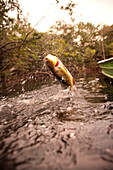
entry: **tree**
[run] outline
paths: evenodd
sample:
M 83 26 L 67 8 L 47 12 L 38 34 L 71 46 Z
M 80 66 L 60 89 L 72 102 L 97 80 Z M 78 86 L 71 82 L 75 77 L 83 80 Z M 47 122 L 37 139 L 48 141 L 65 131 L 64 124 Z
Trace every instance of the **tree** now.
M 77 29 L 78 29 L 77 33 L 79 37 L 81 45 L 84 47 L 88 47 L 95 48 L 96 41 L 97 41 L 96 37 L 98 36 L 98 32 L 99 24 L 96 28 L 92 23 L 86 23 L 86 24 L 82 22 L 81 21 L 78 25 Z
M 99 43 L 100 43 L 99 47 L 100 46 L 100 49 L 99 49 L 98 50 L 98 54 L 99 52 L 99 51 L 101 48 L 101 54 L 99 55 L 105 56 L 103 58 L 100 56 L 100 60 L 101 59 L 105 58 L 103 59 L 108 58 L 109 58 L 113 56 L 112 49 L 113 51 L 112 43 L 113 45 L 113 25 L 110 26 L 104 25 L 103 26 L 99 31 L 100 39 Z
M 38 41 L 41 37 L 42 35 L 38 33 L 35 29 L 31 28 L 30 24 L 28 23 L 26 18 L 23 17 L 22 12 L 19 5 L 17 0 L 8 1 L 2 0 L 0 3 L 0 9 L 1 7 L 0 14 L 1 18 L 0 23 L 0 69 L 1 79 L 5 79 L 5 78 L 10 76 L 13 74 L 17 74 L 21 73 L 22 74 L 28 71 L 32 66 L 38 58 L 37 55 L 37 51 L 35 46 L 36 42 L 36 40 Z M 9 12 L 13 12 L 11 11 L 15 11 L 17 16 L 17 18 L 11 18 L 9 14 Z M 29 38 L 28 36 L 29 34 Z
M 2 71 L 2 69 L 6 66 L 4 65 L 8 65 L 8 60 L 9 62 L 8 54 L 10 57 L 11 52 L 10 51 L 7 55 L 7 52 L 10 45 L 11 47 L 10 46 L 11 50 L 14 46 L 14 42 L 12 42 L 11 43 L 10 38 L 12 38 L 11 34 L 14 26 L 15 20 L 15 19 L 11 17 L 9 13 L 14 10 L 17 11 L 17 18 L 19 18 L 19 16 L 21 13 L 20 7 L 17 0 L 11 0 L 13 1 L 7 0 L 9 1 L 3 0 L 1 0 L 0 3 L 0 67 L 1 73 Z M 6 72 L 0 74 L 2 74 L 2 77 L 5 73 Z

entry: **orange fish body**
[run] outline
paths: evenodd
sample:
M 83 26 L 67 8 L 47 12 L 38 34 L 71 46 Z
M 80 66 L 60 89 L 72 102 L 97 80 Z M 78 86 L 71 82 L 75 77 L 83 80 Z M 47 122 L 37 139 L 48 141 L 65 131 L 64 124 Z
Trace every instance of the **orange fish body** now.
M 48 66 L 53 73 L 60 82 L 67 86 L 73 87 L 73 86 L 75 83 L 75 81 L 71 74 L 63 64 L 57 57 L 50 54 L 45 57 L 45 58 Z

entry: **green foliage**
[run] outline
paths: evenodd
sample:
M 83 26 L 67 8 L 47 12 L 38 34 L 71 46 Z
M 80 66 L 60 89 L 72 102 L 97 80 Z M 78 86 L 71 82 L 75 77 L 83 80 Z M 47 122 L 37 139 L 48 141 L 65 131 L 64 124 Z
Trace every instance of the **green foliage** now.
M 38 33 L 37 31 L 32 29 L 30 25 L 27 21 L 27 19 L 22 16 L 22 12 L 19 5 L 17 0 L 8 1 L 2 0 L 0 3 L 0 9 L 1 7 L 0 14 L 1 18 L 0 19 L 0 72 L 2 79 L 7 76 L 8 77 L 9 77 L 13 74 L 24 74 L 30 71 L 32 71 L 36 70 L 39 58 L 39 48 L 41 52 L 42 50 L 40 46 L 44 42 L 40 41 L 40 40 L 43 35 L 42 33 Z M 10 14 L 13 10 L 17 10 L 15 12 L 17 11 L 17 19 L 11 18 L 9 14 L 10 11 Z
M 95 55 L 96 51 L 95 49 L 92 49 L 88 47 L 85 49 L 85 53 L 84 56 L 86 60 L 92 60 L 94 55 Z
M 92 23 L 88 23 L 84 24 L 83 22 L 81 22 L 78 24 L 78 28 L 77 35 L 79 36 L 81 45 L 84 47 L 89 46 L 92 48 L 95 48 L 96 38 L 98 35 L 98 31 L 97 33 L 98 27 L 99 26 L 95 27 Z
M 110 26 L 104 25 L 98 32 L 100 36 L 100 41 L 98 42 L 97 51 L 97 56 L 99 56 L 99 59 L 106 57 L 104 58 L 108 58 L 113 57 L 113 51 L 112 53 L 113 49 L 113 25 Z M 103 57 L 103 55 L 104 55 L 106 56 Z M 104 52 L 105 54 L 102 53 Z
M 109 52 L 110 56 L 113 56 L 113 41 L 109 46 Z
M 85 67 L 90 67 L 94 64 L 95 58 L 94 60 L 94 56 L 96 52 L 96 50 L 94 49 L 92 49 L 88 47 L 85 49 L 84 57 L 84 61 Z

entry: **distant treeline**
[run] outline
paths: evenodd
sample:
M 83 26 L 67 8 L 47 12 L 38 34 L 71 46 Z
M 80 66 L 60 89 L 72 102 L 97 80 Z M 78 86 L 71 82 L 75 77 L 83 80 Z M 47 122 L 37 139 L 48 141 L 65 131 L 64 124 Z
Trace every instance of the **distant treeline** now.
M 102 27 L 93 25 L 92 23 L 86 23 L 81 22 L 77 24 L 75 23 L 76 19 L 72 24 L 68 24 L 64 21 L 60 21 L 56 22 L 56 25 L 52 26 L 49 32 L 41 33 L 31 27 L 26 18 L 23 17 L 22 12 L 19 5 L 17 0 L 8 1 L 2 0 L 0 2 L 0 80 L 5 81 L 9 80 L 13 77 L 35 73 L 35 72 L 39 73 L 44 72 L 44 57 L 49 53 L 56 56 L 60 58 L 70 71 L 71 72 L 83 72 L 97 68 L 97 61 L 105 58 L 109 58 L 113 56 L 113 25 L 109 26 L 105 25 Z M 9 12 L 14 10 L 18 11 L 17 12 L 17 19 L 10 17 Z M 68 12 L 72 12 L 70 7 Z M 69 14 L 72 15 L 72 13 Z

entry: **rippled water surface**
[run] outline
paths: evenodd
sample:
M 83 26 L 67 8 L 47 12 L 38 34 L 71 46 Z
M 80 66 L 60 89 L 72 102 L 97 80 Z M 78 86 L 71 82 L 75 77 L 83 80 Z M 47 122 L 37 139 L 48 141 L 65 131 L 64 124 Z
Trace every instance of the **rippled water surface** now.
M 67 170 L 82 169 L 109 169 L 109 170 L 113 169 L 113 85 L 111 85 L 101 81 L 98 77 L 90 77 L 86 78 L 80 78 L 76 80 L 77 91 L 71 91 L 68 89 L 63 89 L 60 84 L 52 83 L 41 83 L 41 85 L 35 81 L 28 82 L 23 80 L 23 82 L 19 85 L 5 85 L 1 87 L 0 112 L 0 169 L 13 170 L 13 169 L 20 170 L 46 170 L 63 169 Z

